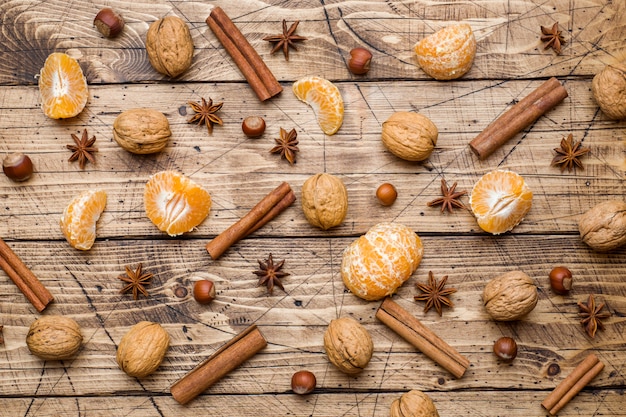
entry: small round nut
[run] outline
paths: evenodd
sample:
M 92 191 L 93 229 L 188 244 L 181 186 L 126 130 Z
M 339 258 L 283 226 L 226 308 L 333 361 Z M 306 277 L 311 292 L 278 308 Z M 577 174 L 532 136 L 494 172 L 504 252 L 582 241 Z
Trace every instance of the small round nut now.
M 346 188 L 342 181 L 337 177 L 330 174 L 321 173 L 313 176 L 306 180 L 302 187 L 302 208 L 305 216 L 311 225 L 318 227 L 324 230 L 340 225 L 343 221 L 347 213 L 348 207 L 348 197 Z
M 159 366 L 163 360 L 169 346 L 169 335 L 160 324 L 147 321 L 141 321 L 135 325 L 122 337 L 117 350 L 116 359 L 119 366 L 126 374 L 132 377 L 143 378 L 153 373 Z
M 438 130 L 434 123 L 425 116 L 412 112 L 396 112 L 382 124 L 382 142 L 390 152 L 402 159 L 410 161 L 422 161 L 427 159 L 432 153 L 437 142 L 438 134 Z
M 266 128 L 266 124 L 264 119 L 259 116 L 248 116 L 243 120 L 242 125 L 242 130 L 244 134 L 248 137 L 253 138 L 260 137 L 264 132 Z
M 439 417 L 439 414 L 431 398 L 423 392 L 416 390 L 411 390 L 392 402 L 390 413 L 390 417 Z
M 347 374 L 356 374 L 362 371 L 368 365 L 373 353 L 373 343 L 369 332 L 359 323 L 354 319 L 350 317 L 335 319 L 331 321 L 324 335 L 324 346 L 329 360 L 341 371 Z
M 513 361 L 517 355 L 517 345 L 514 339 L 507 337 L 501 337 L 494 343 L 493 350 L 494 354 L 502 361 L 507 363 Z
M 82 344 L 83 339 L 79 325 L 76 321 L 68 317 L 57 315 L 45 315 L 34 321 L 30 327 L 26 339 L 27 345 L 31 353 L 45 360 L 58 360 L 69 359 L 77 353 Z
M 216 293 L 214 282 L 210 280 L 202 279 L 195 282 L 194 287 L 193 294 L 194 298 L 198 303 L 203 304 L 208 304 L 215 299 Z
M 608 200 L 595 206 L 582 215 L 578 222 L 579 231 L 582 241 L 596 251 L 601 252 L 611 251 L 620 247 L 626 243 L 626 202 L 618 200 Z
M 136 154 L 149 154 L 159 152 L 165 148 L 171 136 L 170 126 L 168 120 L 164 114 L 154 109 L 142 108 L 124 110 L 115 120 L 113 124 L 113 136 L 116 142 L 123 148 L 129 152 Z
M 568 294 L 572 287 L 573 280 L 571 271 L 567 268 L 563 266 L 560 266 L 553 268 L 549 274 L 550 283 L 552 290 L 556 293 L 560 295 L 564 295 Z
M 357 75 L 361 75 L 365 74 L 369 71 L 371 62 L 372 56 L 371 52 L 364 48 L 360 47 L 350 50 L 350 59 L 348 63 L 348 68 L 353 74 Z
M 311 372 L 306 370 L 296 371 L 292 376 L 291 383 L 291 387 L 295 394 L 304 395 L 311 393 L 315 389 L 316 385 L 316 379 L 315 375 Z
M 99 32 L 104 36 L 108 38 L 113 38 L 119 35 L 122 31 L 125 25 L 125 21 L 121 14 L 108 7 L 105 7 L 99 11 L 94 20 L 94 24 Z
M 390 183 L 383 183 L 377 188 L 376 195 L 380 203 L 384 206 L 390 206 L 396 201 L 397 197 L 397 191 L 395 187 Z
M 3 163 L 3 171 L 8 178 L 14 181 L 19 182 L 25 181 L 29 179 L 33 172 L 33 165 L 31 159 L 26 155 L 22 153 L 11 153 L 4 158 Z
M 520 271 L 511 271 L 497 277 L 488 282 L 483 291 L 483 302 L 486 309 L 489 314 L 494 320 L 503 321 L 512 321 L 520 319 L 534 309 L 538 300 L 537 288 L 530 277 L 526 274 Z
M 592 95 L 604 114 L 611 119 L 618 120 L 622 120 L 626 119 L 626 64 L 616 63 L 618 64 L 607 65 L 604 69 L 594 76 L 592 83 Z
M 194 49 L 193 41 L 188 27 L 182 19 L 176 16 L 168 16 L 152 23 L 149 28 L 146 37 L 146 49 L 150 63 L 156 71 L 170 77 L 176 77 L 186 71 L 192 64 Z

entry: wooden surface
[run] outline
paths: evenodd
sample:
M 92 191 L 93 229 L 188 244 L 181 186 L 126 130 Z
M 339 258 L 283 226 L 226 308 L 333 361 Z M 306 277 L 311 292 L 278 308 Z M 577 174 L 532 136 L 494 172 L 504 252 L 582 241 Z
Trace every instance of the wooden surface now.
M 29 326 L 39 315 L 4 273 L 0 273 L 0 324 L 4 325 L 0 359 L 0 414 L 15 416 L 368 416 L 387 416 L 392 401 L 411 388 L 428 392 L 442 416 L 545 416 L 539 403 L 591 351 L 607 365 L 602 373 L 559 414 L 563 416 L 625 416 L 626 248 L 600 255 L 580 242 L 576 218 L 602 200 L 625 197 L 626 122 L 609 121 L 596 106 L 590 92 L 591 78 L 607 64 L 626 59 L 626 4 L 623 0 L 414 2 L 220 1 L 215 2 L 15 0 L 0 4 L 0 148 L 3 154 L 20 150 L 31 156 L 37 171 L 32 179 L 20 185 L 0 177 L 0 234 L 52 292 L 56 300 L 43 314 L 62 314 L 74 318 L 82 327 L 85 345 L 71 361 L 43 361 L 30 354 L 24 341 Z M 378 303 L 360 300 L 345 290 L 339 271 L 342 251 L 352 240 L 380 221 L 396 221 L 411 227 L 424 240 L 424 262 L 393 298 L 472 362 L 465 376 L 458 381 L 375 319 Z M 350 205 L 344 224 L 326 233 L 309 225 L 297 203 L 254 235 L 235 245 L 215 262 L 204 249 L 206 243 L 237 220 L 282 180 L 290 183 L 299 197 L 302 182 L 317 172 L 333 173 L 346 183 Z M 468 191 L 482 174 L 497 168 L 513 170 L 524 176 L 534 195 L 532 210 L 514 232 L 494 237 L 480 231 L 470 211 L 443 214 L 425 204 L 438 196 L 441 177 Z M 194 232 L 172 239 L 157 230 L 143 212 L 143 187 L 149 176 L 163 169 L 177 169 L 208 189 L 214 202 L 209 216 Z M 507 108 L 552 75 L 558 77 L 569 92 L 568 99 L 482 162 L 471 153 L 467 143 Z M 172 399 L 168 388 L 184 374 L 253 322 L 270 342 L 267 348 L 184 407 Z M 472 70 L 460 80 L 441 83 L 428 78 L 416 64 L 412 47 L 422 37 L 457 20 L 469 23 L 477 36 L 478 52 Z M 81 115 L 61 122 L 44 117 L 35 78 L 49 52 L 64 51 L 78 59 L 90 84 L 90 100 Z M 214 5 L 224 8 L 286 89 L 280 96 L 261 104 L 204 22 Z M 176 80 L 166 79 L 149 65 L 143 41 L 149 24 L 165 15 L 177 15 L 188 23 L 195 45 L 193 66 Z M 116 346 L 129 328 L 140 320 L 159 321 L 171 336 L 171 347 L 158 371 L 142 381 L 126 376 L 115 363 Z M 417 111 L 432 119 L 441 131 L 435 152 L 425 163 L 408 163 L 391 155 L 380 142 L 381 125 L 394 111 Z M 481 303 L 482 288 L 489 279 L 516 268 L 533 276 L 540 291 L 537 308 L 520 322 L 498 323 L 489 319 Z M 346 316 L 356 317 L 372 334 L 376 352 L 367 368 L 357 377 L 342 374 L 327 361 L 321 339 L 331 319 Z M 149 106 L 166 114 L 174 137 L 164 152 L 147 156 L 130 155 L 112 140 L 112 123 L 122 110 Z M 96 186 L 107 190 L 109 202 L 98 224 L 98 240 L 89 252 L 76 251 L 65 242 L 57 221 L 72 196 Z M 337 135 L 323 136 L 309 107 L 290 92 L 292 81 L 310 74 L 335 81 L 345 100 L 345 120 Z M 414 301 L 417 281 L 425 281 L 429 270 L 459 290 L 441 318 Z M 584 159 L 585 171 L 563 172 L 549 164 L 562 137 L 570 133 L 592 150 Z M 579 323 L 577 302 L 597 293 L 612 314 L 594 340 L 587 337 Z M 223 102 L 223 123 L 208 137 L 206 128 L 188 124 L 189 102 L 203 97 Z M 280 32 L 281 20 L 301 20 L 297 33 L 308 38 L 286 61 L 261 38 Z M 285 262 L 285 289 L 268 296 L 252 273 L 269 253 Z M 118 275 L 141 262 L 154 276 L 148 299 L 121 295 Z M 105 40 L 91 25 L 96 12 L 105 4 L 122 12 L 128 25 L 119 39 Z M 64 146 L 85 128 L 97 138 L 97 161 L 81 171 Z M 297 129 L 301 149 L 294 167 L 269 152 L 280 127 Z M 547 273 L 561 263 L 573 271 L 576 286 L 569 296 L 556 296 L 549 288 Z M 372 68 L 367 76 L 352 76 L 346 69 L 350 48 L 364 45 L 374 53 Z M 315 393 L 301 398 L 290 391 L 291 374 L 306 367 L 318 376 Z M 520 354 L 511 365 L 499 363 L 491 352 L 493 341 L 504 335 L 516 338 Z M 539 27 L 559 23 L 567 42 L 560 56 L 542 47 Z M 194 281 L 211 277 L 218 286 L 217 299 L 208 306 L 197 305 L 191 294 Z M 252 113 L 262 115 L 269 125 L 262 139 L 246 139 L 241 132 L 241 120 Z M 389 180 L 400 193 L 394 206 L 383 208 L 373 196 L 378 185 Z

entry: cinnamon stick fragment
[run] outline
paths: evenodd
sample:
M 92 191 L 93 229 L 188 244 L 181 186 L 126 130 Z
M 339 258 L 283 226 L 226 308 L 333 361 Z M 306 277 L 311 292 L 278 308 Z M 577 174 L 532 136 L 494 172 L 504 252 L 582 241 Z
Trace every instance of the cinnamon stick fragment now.
M 521 131 L 529 126 L 541 116 L 553 108 L 565 99 L 568 95 L 567 91 L 557 79 L 552 77 L 512 107 L 493 122 L 469 143 L 470 148 L 478 156 L 480 160 L 484 160 L 507 141 Z
M 411 344 L 445 369 L 454 375 L 457 379 L 462 377 L 470 364 L 469 360 L 440 338 L 436 334 L 426 327 L 417 319 L 389 298 L 386 298 L 376 312 L 376 317 Z
M 541 404 L 551 415 L 555 415 L 576 395 L 598 375 L 604 367 L 604 363 L 600 362 L 596 355 L 592 353 L 588 356 L 549 394 Z
M 214 384 L 231 371 L 253 356 L 267 345 L 267 341 L 255 325 L 252 325 L 225 344 L 216 352 L 211 356 L 202 362 L 182 378 L 172 385 L 170 389 L 173 398 L 181 404 L 186 404 Z
M 36 309 L 41 313 L 54 298 L 51 294 L 33 273 L 2 239 L 0 239 L 0 266 Z
M 220 42 L 229 54 L 244 76 L 259 99 L 264 101 L 278 94 L 282 91 L 282 87 L 271 72 L 262 59 L 231 20 L 221 8 L 216 6 L 207 18 L 206 22 Z

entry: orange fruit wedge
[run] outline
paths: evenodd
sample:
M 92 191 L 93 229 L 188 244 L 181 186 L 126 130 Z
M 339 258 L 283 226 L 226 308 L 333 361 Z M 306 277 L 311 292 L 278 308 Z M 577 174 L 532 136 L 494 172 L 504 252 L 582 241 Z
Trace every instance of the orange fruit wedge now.
M 311 106 L 317 118 L 318 123 L 324 133 L 328 135 L 332 135 L 338 131 L 342 124 L 344 112 L 344 105 L 342 97 L 337 87 L 329 81 L 319 77 L 312 76 L 299 79 L 293 84 L 292 89 L 297 98 Z
M 60 227 L 66 239 L 71 246 L 80 250 L 88 250 L 93 246 L 96 236 L 96 224 L 105 208 L 107 200 L 107 193 L 103 190 L 89 190 L 82 193 L 73 199 L 65 209 L 60 220 Z
M 421 68 L 429 75 L 438 80 L 447 80 L 459 78 L 469 71 L 473 63 L 476 52 L 476 40 L 470 25 L 463 23 L 459 23 L 444 28 L 428 36 L 421 40 L 415 45 L 414 49 L 417 55 L 417 61 Z
M 173 237 L 191 231 L 197 226 L 208 216 L 211 205 L 211 199 L 208 191 L 184 175 L 174 171 L 162 171 L 152 175 L 146 184 L 144 192 L 144 199 L 145 211 L 149 219 L 161 230 Z
M 469 199 L 471 208 L 482 230 L 494 234 L 504 233 L 511 230 L 520 223 L 531 208 L 533 194 L 520 175 L 511 171 L 496 170 L 486 174 L 474 185 Z
M 47 58 L 39 75 L 39 88 L 42 100 L 42 108 L 45 115 L 53 119 L 68 118 L 76 116 L 83 110 L 87 103 L 88 99 L 88 87 L 86 79 L 83 74 L 81 67 L 75 59 L 64 53 L 52 53 Z

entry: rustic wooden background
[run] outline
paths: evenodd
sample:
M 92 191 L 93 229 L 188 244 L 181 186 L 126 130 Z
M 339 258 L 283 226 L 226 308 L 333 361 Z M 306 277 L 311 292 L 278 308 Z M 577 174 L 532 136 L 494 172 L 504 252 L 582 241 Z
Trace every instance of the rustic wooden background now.
M 31 156 L 37 169 L 33 179 L 19 185 L 0 177 L 0 234 L 53 293 L 56 301 L 42 314 L 64 314 L 80 322 L 85 344 L 73 360 L 45 362 L 30 354 L 24 342 L 28 327 L 39 315 L 4 273 L 0 273 L 0 324 L 4 324 L 4 345 L 0 345 L 0 414 L 14 416 L 306 416 L 386 416 L 391 402 L 410 389 L 422 389 L 433 398 L 442 416 L 544 416 L 540 401 L 590 352 L 596 352 L 607 368 L 561 412 L 560 416 L 624 415 L 626 302 L 625 249 L 599 255 L 581 243 L 577 230 L 578 215 L 608 198 L 625 198 L 626 122 L 609 121 L 594 104 L 590 89 L 592 76 L 609 63 L 626 60 L 626 3 L 622 0 L 418 1 L 168 1 L 6 0 L 0 6 L 0 147 L 2 155 L 19 150 Z M 466 375 L 458 381 L 373 318 L 379 302 L 365 302 L 346 292 L 339 273 L 342 249 L 379 221 L 397 221 L 414 229 L 425 242 L 423 264 L 393 298 L 472 361 Z M 234 222 L 283 180 L 297 191 L 308 177 L 320 171 L 338 175 L 347 186 L 350 204 L 344 224 L 325 233 L 308 225 L 298 203 L 214 262 L 204 250 L 205 243 Z M 469 211 L 443 215 L 425 204 L 438 196 L 441 177 L 468 191 L 482 174 L 497 168 L 514 170 L 525 177 L 534 194 L 533 209 L 513 233 L 495 237 L 482 233 Z M 157 230 L 143 213 L 143 187 L 150 174 L 166 169 L 177 169 L 209 189 L 213 200 L 210 216 L 194 232 L 172 239 Z M 507 108 L 552 75 L 560 78 L 570 97 L 483 162 L 477 159 L 466 144 Z M 170 385 L 252 322 L 257 324 L 269 342 L 268 347 L 186 406 L 180 406 L 169 394 Z M 412 47 L 421 37 L 458 20 L 471 24 L 478 40 L 478 52 L 472 70 L 460 80 L 440 83 L 429 78 L 417 67 Z M 80 116 L 61 122 L 44 117 L 35 78 L 49 53 L 63 51 L 78 59 L 90 84 L 90 100 Z M 204 21 L 215 4 L 223 8 L 265 60 L 286 90 L 279 96 L 261 104 Z M 149 24 L 165 15 L 177 15 L 188 23 L 196 47 L 192 68 L 175 80 L 164 78 L 151 68 L 143 45 Z M 171 346 L 160 369 L 142 381 L 126 376 L 115 364 L 115 349 L 124 333 L 139 320 L 159 321 L 171 335 Z M 538 308 L 518 323 L 497 323 L 489 319 L 481 304 L 481 289 L 489 279 L 516 268 L 533 276 L 540 290 Z M 388 153 L 380 141 L 381 125 L 393 112 L 415 110 L 431 118 L 441 131 L 435 151 L 426 163 L 407 163 Z M 328 363 L 321 341 L 330 319 L 352 315 L 370 330 L 376 348 L 370 365 L 357 377 L 345 376 Z M 130 155 L 112 140 L 112 122 L 120 112 L 135 107 L 153 107 L 167 115 L 174 137 L 164 152 L 147 156 Z M 108 191 L 108 204 L 98 224 L 98 240 L 88 253 L 72 249 L 63 238 L 57 221 L 72 196 L 96 186 Z M 336 136 L 323 136 L 310 109 L 290 92 L 292 81 L 312 74 L 335 81 L 345 100 L 345 121 Z M 429 270 L 449 277 L 449 285 L 458 289 L 442 318 L 413 301 L 416 281 L 425 281 Z M 569 132 L 591 149 L 583 171 L 563 172 L 550 166 L 553 150 Z M 593 293 L 606 302 L 612 316 L 594 340 L 587 337 L 579 323 L 576 303 Z M 268 296 L 252 273 L 269 253 L 286 261 L 285 291 Z M 261 38 L 280 32 L 281 20 L 301 20 L 298 33 L 309 38 L 287 61 Z M 224 102 L 221 125 L 209 137 L 206 128 L 188 124 L 190 102 L 202 97 Z M 148 300 L 119 294 L 124 266 L 141 264 L 155 275 Z M 70 135 L 86 129 L 97 138 L 97 161 L 81 171 L 76 163 L 68 163 Z M 119 39 L 106 40 L 92 26 L 94 15 L 105 5 L 122 12 L 128 25 Z M 297 129 L 301 152 L 294 167 L 268 152 L 280 127 Z M 569 296 L 553 295 L 546 278 L 552 266 L 566 265 L 575 273 L 575 288 Z M 374 53 L 372 69 L 367 76 L 352 76 L 346 69 L 350 48 L 364 46 Z M 318 389 L 304 398 L 290 392 L 290 375 L 305 367 L 317 375 Z M 539 28 L 558 21 L 567 42 L 560 56 L 542 47 Z M 491 352 L 493 341 L 506 334 L 519 343 L 519 357 L 510 365 L 499 363 Z M 196 304 L 190 290 L 199 277 L 216 281 L 219 295 L 209 307 Z M 252 113 L 262 115 L 269 125 L 262 139 L 246 139 L 241 132 L 241 120 Z M 373 196 L 378 185 L 389 180 L 397 187 L 400 196 L 392 207 L 381 207 Z

